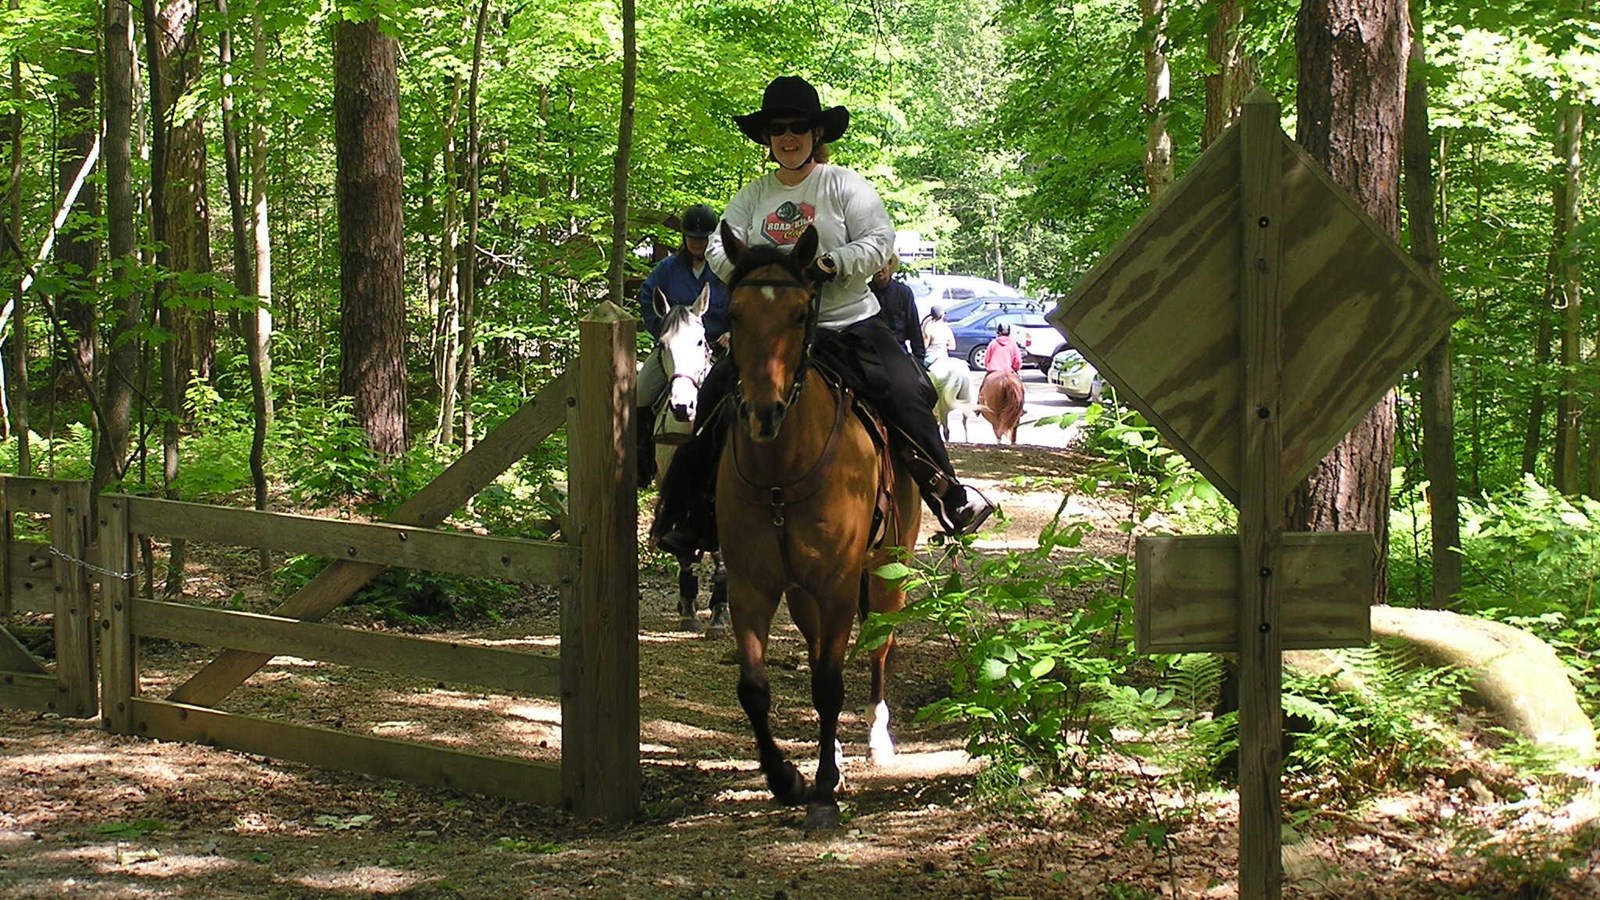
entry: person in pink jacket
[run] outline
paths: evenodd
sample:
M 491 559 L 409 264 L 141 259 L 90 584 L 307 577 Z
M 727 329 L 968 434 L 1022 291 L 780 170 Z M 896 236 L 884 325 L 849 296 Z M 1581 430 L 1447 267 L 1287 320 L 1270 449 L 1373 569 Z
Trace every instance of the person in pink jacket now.
M 985 372 L 1020 372 L 1023 361 L 1021 350 L 1012 337 L 1009 323 L 1001 322 L 996 325 L 997 336 L 988 344 L 984 359 Z

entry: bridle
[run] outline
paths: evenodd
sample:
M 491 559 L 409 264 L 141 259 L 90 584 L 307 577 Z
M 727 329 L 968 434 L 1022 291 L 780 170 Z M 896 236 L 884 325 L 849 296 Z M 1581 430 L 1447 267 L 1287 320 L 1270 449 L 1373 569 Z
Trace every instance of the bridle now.
M 808 285 L 809 301 L 801 352 L 801 358 L 792 375 L 792 383 L 783 401 L 786 408 L 792 408 L 799 399 L 806 377 L 813 365 L 813 353 L 820 316 L 820 285 Z M 788 288 L 808 284 L 802 274 L 792 280 L 766 279 L 738 279 L 729 284 L 729 293 L 746 286 Z M 748 408 L 743 391 L 743 382 L 741 377 L 735 381 L 733 396 L 742 416 Z

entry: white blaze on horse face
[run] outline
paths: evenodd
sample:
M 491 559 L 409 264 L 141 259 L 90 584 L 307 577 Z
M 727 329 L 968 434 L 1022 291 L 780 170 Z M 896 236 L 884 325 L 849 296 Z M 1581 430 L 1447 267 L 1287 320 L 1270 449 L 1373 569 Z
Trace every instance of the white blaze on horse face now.
M 668 386 L 666 405 L 671 415 L 680 422 L 692 422 L 696 412 L 699 387 L 710 367 L 710 358 L 702 316 L 694 314 L 692 306 L 682 318 L 675 318 L 671 326 L 664 325 L 660 339 L 662 365 Z
M 771 286 L 763 286 L 761 289 L 762 296 L 769 302 L 775 301 L 777 297 L 775 289 Z

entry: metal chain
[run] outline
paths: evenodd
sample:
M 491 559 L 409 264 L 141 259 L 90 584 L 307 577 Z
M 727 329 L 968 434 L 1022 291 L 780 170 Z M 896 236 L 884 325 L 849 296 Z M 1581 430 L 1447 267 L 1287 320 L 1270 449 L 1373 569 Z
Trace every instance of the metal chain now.
M 83 568 L 102 575 L 122 580 L 135 580 L 138 576 L 138 572 L 120 572 L 105 568 L 62 552 L 52 545 L 49 549 L 51 555 Z

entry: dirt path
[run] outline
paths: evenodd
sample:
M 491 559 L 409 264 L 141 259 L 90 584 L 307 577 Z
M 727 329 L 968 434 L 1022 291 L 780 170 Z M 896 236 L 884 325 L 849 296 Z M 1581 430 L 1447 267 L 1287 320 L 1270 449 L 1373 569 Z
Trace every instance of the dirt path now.
M 800 832 L 801 812 L 771 806 L 752 757 L 747 727 L 733 695 L 735 672 L 727 639 L 675 632 L 673 573 L 654 565 L 641 575 L 642 752 L 647 765 L 640 821 L 623 829 L 585 825 L 540 807 L 374 780 L 209 748 L 107 735 L 96 723 L 0 711 L 0 895 L 8 897 L 607 897 L 870 898 L 893 897 L 1229 897 L 1236 856 L 1231 795 L 1193 799 L 1172 830 L 1170 855 L 1122 836 L 1149 813 L 1123 789 L 1061 802 L 1029 817 L 998 816 L 969 804 L 974 771 L 956 728 L 913 722 L 913 710 L 944 694 L 946 651 L 938 642 L 903 636 L 891 691 L 901 755 L 894 766 L 878 770 L 865 761 L 864 663 L 852 664 L 843 727 L 846 756 L 845 828 L 820 839 Z M 279 658 L 227 704 L 234 710 L 358 732 L 419 737 L 483 751 L 552 759 L 559 746 L 559 716 L 552 705 Z M 1382 820 L 1376 827 L 1317 838 L 1297 871 L 1295 896 L 1495 896 L 1463 892 L 1420 837 L 1396 834 L 1406 825 Z M 1000 500 L 1010 519 L 1006 531 L 983 542 L 992 547 L 1027 545 L 1062 503 L 1064 478 L 1078 463 L 1062 451 L 957 447 L 957 467 Z M 786 618 L 779 619 L 771 654 L 775 733 L 809 774 L 814 730 L 803 647 Z M 558 625 L 554 598 L 536 594 L 502 624 L 458 636 L 505 646 L 550 646 Z M 148 648 L 149 693 L 161 693 L 204 659 L 178 646 Z M 1120 547 L 1122 510 L 1112 501 L 1075 497 L 1068 511 L 1097 517 L 1097 540 Z

